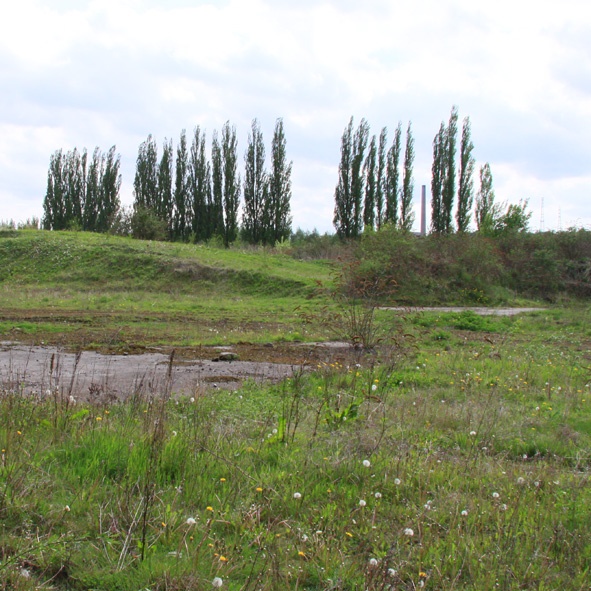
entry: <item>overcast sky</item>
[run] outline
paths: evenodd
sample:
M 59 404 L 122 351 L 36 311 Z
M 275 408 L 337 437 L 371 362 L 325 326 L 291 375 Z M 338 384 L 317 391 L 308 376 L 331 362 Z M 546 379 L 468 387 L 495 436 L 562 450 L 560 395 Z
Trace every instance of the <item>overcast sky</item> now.
M 108 149 L 115 144 L 122 160 L 122 203 L 130 206 L 138 147 L 151 133 L 161 147 L 165 137 L 176 143 L 183 128 L 190 135 L 197 124 L 210 136 L 228 120 L 237 129 L 239 161 L 242 165 L 252 118 L 259 119 L 268 155 L 276 118 L 283 117 L 289 159 L 293 160 L 292 227 L 333 233 L 334 188 L 337 182 L 341 135 L 351 116 L 367 119 L 375 135 L 386 125 L 390 142 L 398 122 L 412 122 L 416 153 L 414 173 L 416 221 L 421 187 L 426 184 L 429 196 L 433 138 L 455 104 L 461 118 L 470 117 L 477 166 L 490 162 L 497 202 L 529 199 L 532 229 L 558 230 L 574 226 L 591 228 L 591 10 L 586 0 L 498 0 L 491 2 L 460 0 L 323 0 L 238 0 L 216 1 L 182 0 L 21 0 L 4 4 L 0 24 L 0 221 L 41 215 L 50 156 L 56 149 Z

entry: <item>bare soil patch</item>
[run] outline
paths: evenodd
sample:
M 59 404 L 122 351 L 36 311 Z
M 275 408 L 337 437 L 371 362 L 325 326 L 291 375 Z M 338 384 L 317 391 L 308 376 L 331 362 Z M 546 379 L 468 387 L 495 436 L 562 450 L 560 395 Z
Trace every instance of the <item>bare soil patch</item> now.
M 338 359 L 345 362 L 356 353 L 347 343 L 315 344 L 292 343 L 276 345 L 243 343 L 230 347 L 206 347 L 170 349 L 143 349 L 141 353 L 129 354 L 106 354 L 93 351 L 73 352 L 53 346 L 38 346 L 4 341 L 0 346 L 0 387 L 18 390 L 28 394 L 35 393 L 42 395 L 50 391 L 85 399 L 103 398 L 116 400 L 139 394 L 155 395 L 170 394 L 191 396 L 206 389 L 239 389 L 246 379 L 258 382 L 277 382 L 294 375 L 294 372 L 314 367 L 320 362 Z M 238 354 L 238 360 L 226 361 L 215 361 L 225 350 Z

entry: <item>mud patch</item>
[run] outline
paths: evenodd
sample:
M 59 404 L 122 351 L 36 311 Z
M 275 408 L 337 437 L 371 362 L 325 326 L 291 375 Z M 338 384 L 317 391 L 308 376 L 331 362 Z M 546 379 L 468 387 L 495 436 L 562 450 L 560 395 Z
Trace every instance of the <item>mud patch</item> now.
M 277 382 L 293 376 L 295 372 L 315 367 L 320 361 L 344 360 L 355 352 L 346 342 L 330 346 L 319 344 L 256 345 L 245 343 L 231 347 L 201 347 L 194 349 L 146 351 L 141 354 L 107 354 L 91 351 L 73 352 L 54 347 L 5 342 L 0 344 L 0 388 L 41 395 L 58 390 L 61 395 L 72 396 L 78 399 L 106 399 L 121 400 L 133 395 L 160 395 L 165 394 L 190 396 L 207 389 L 239 389 L 246 380 L 257 382 Z M 240 359 L 231 361 L 214 361 L 221 351 L 233 351 Z

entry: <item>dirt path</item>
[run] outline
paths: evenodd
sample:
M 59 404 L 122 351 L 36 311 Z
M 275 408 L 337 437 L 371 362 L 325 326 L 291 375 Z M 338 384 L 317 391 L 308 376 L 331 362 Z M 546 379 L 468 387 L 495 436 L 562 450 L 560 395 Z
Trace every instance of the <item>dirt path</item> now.
M 398 307 L 381 308 L 385 310 L 419 312 L 423 311 L 446 312 L 453 312 L 460 313 L 464 311 L 471 311 L 479 315 L 487 316 L 487 315 L 510 316 L 516 315 L 520 313 L 542 311 L 546 308 L 513 308 L 509 307 L 503 308 L 475 307 L 408 307 L 406 308 Z

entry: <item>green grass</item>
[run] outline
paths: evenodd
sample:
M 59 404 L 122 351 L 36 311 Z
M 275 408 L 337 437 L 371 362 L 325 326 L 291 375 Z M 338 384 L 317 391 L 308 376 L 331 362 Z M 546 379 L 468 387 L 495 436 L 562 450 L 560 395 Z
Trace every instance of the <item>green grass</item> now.
M 236 391 L 213 390 L 182 398 L 164 386 L 162 399 L 132 392 L 125 403 L 70 398 L 67 384 L 27 397 L 4 370 L 0 393 L 0 589 L 73 591 L 208 590 L 217 576 L 226 590 L 438 590 L 589 589 L 591 582 L 591 332 L 591 308 L 582 304 L 511 317 L 478 317 L 469 313 L 405 314 L 376 310 L 376 349 L 345 360 L 337 354 L 280 384 L 264 386 L 249 382 Z M 331 268 L 325 263 L 298 263 L 269 253 L 231 252 L 183 245 L 159 245 L 91 235 L 21 232 L 0 238 L 3 265 L 1 337 L 15 340 L 45 338 L 100 347 L 108 342 L 169 343 L 237 342 L 249 335 L 253 340 L 309 338 L 349 331 L 346 316 L 330 316 L 333 326 L 324 326 L 326 298 L 307 299 L 319 281 L 330 282 Z M 205 282 L 181 272 L 173 290 L 170 281 L 179 265 L 219 269 Z M 34 265 L 22 254 L 39 248 Z
M 591 460 L 591 372 L 588 367 L 591 344 L 583 329 L 590 310 L 554 312 L 556 340 L 549 345 L 536 315 L 526 315 L 487 340 L 450 327 L 454 346 L 433 340 L 429 327 L 408 337 L 406 355 L 360 356 L 358 367 L 332 361 L 271 388 L 247 384 L 239 391 L 159 401 L 136 398 L 118 405 L 76 403 L 58 392 L 25 399 L 18 392 L 5 390 L 0 402 L 1 484 L 0 580 L 7 589 L 33 589 L 41 585 L 57 589 L 208 589 L 217 575 L 227 589 L 416 589 L 588 589 L 591 579 L 588 567 L 591 556 L 591 490 L 588 483 Z M 474 336 L 468 341 L 457 338 L 463 333 Z

